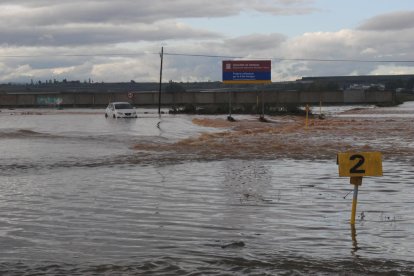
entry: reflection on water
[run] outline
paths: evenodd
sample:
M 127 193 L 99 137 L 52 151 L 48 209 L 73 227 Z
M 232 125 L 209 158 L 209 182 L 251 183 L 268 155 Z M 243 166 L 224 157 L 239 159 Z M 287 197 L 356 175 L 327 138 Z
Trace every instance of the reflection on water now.
M 414 205 L 412 183 L 414 173 L 412 161 L 385 160 L 383 178 L 365 178 L 359 192 L 357 224 L 350 229 L 349 220 L 352 198 L 344 196 L 352 189 L 348 179 L 337 177 L 335 158 L 321 160 L 281 158 L 262 160 L 258 158 L 203 160 L 193 161 L 175 157 L 173 152 L 150 152 L 137 154 L 131 147 L 137 142 L 156 140 L 163 143 L 170 143 L 211 129 L 194 126 L 188 116 L 164 117 L 157 129 L 158 118 L 149 115 L 132 121 L 105 120 L 101 114 L 83 114 L 15 116 L 0 115 L 0 244 L 0 274 L 9 275 L 35 274 L 40 275 L 60 274 L 81 275 L 130 275 L 149 274 L 158 275 L 213 274 L 248 275 L 353 273 L 358 274 L 410 274 L 414 269 L 413 212 Z

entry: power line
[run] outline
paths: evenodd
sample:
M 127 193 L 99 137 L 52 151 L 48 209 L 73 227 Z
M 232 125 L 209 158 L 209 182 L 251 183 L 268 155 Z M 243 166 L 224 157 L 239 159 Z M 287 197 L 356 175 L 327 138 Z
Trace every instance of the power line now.
M 325 59 L 305 58 L 274 58 L 271 60 L 290 61 L 300 61 L 321 62 L 343 62 L 368 63 L 414 63 L 414 60 L 374 60 L 354 59 Z
M 55 57 L 113 57 L 134 56 L 138 56 L 146 54 L 156 54 L 154 53 L 103 53 L 101 54 L 49 54 L 29 55 L 0 55 L 0 58 L 36 58 Z
M 242 59 L 245 57 L 235 56 L 217 55 L 198 54 L 188 54 L 176 53 L 172 53 L 164 52 L 164 55 L 175 56 L 180 56 L 195 57 L 199 57 L 216 58 L 234 59 Z M 267 58 L 253 58 L 256 59 L 269 59 Z
M 414 60 L 377 60 L 355 59 L 330 59 L 308 58 L 287 58 L 273 57 L 268 58 L 248 58 L 251 59 L 265 60 L 282 61 L 299 61 L 322 62 L 346 62 L 367 63 L 414 63 Z M 164 53 L 164 55 L 177 56 L 201 57 L 215 58 L 238 59 L 245 59 L 245 57 L 235 56 L 215 55 L 193 54 L 171 53 Z
M 336 62 L 359 63 L 414 63 L 414 60 L 399 60 L 367 59 L 336 59 L 314 58 L 292 58 L 272 57 L 268 58 L 258 57 L 252 57 L 251 59 L 263 60 L 282 61 L 292 61 L 315 62 Z M 52 54 L 24 55 L 0 55 L 0 58 L 34 58 L 57 57 L 132 57 L 141 56 L 147 54 L 154 55 L 158 55 L 161 53 L 145 52 L 138 53 L 105 53 L 83 54 Z M 164 56 L 173 56 L 196 57 L 210 58 L 233 59 L 246 59 L 245 57 L 239 56 L 221 55 L 199 54 L 173 53 L 171 52 L 163 52 Z

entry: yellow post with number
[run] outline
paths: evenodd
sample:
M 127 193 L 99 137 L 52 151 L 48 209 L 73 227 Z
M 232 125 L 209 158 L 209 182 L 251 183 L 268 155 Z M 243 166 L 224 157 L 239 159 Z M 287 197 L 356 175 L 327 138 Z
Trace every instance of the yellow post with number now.
M 344 177 L 350 177 L 350 183 L 354 185 L 354 191 L 352 207 L 351 218 L 350 222 L 353 226 L 355 223 L 356 210 L 357 202 L 358 190 L 358 186 L 362 185 L 362 178 L 365 176 L 383 176 L 382 163 L 382 156 L 380 152 L 347 152 L 345 153 L 339 153 L 337 156 L 337 161 L 339 168 L 339 176 Z
M 380 152 L 361 152 L 357 153 L 349 152 L 344 153 L 338 153 L 339 176 L 344 177 L 352 177 L 375 176 L 383 176 L 382 165 L 382 156 Z

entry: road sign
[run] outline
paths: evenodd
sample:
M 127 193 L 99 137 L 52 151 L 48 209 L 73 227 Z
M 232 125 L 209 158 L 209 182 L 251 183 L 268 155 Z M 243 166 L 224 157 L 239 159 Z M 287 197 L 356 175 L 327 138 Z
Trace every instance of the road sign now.
M 228 84 L 260 84 L 271 83 L 271 60 L 236 60 L 238 61 L 231 60 L 227 60 L 222 62 L 223 83 Z
M 382 165 L 382 157 L 380 152 L 366 152 L 352 153 L 346 152 L 348 153 L 339 153 L 337 156 L 337 160 L 339 167 L 339 176 L 344 177 L 352 177 L 375 176 L 383 176 Z

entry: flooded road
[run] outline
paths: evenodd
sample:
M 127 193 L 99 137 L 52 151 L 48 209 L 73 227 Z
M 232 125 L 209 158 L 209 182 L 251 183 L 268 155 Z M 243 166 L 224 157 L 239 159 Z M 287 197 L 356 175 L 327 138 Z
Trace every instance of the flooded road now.
M 303 118 L 285 117 L 271 117 L 273 123 L 260 127 L 253 116 L 236 116 L 240 124 L 230 126 L 221 120 L 221 116 L 181 116 L 163 115 L 161 120 L 151 111 L 141 110 L 138 120 L 119 120 L 105 119 L 101 110 L 2 110 L 0 116 L 0 275 L 207 275 L 233 275 L 318 274 L 411 275 L 414 271 L 414 213 L 414 164 L 412 135 L 414 126 L 411 116 L 391 116 L 414 113 L 414 106 L 410 103 L 392 111 L 377 109 L 367 117 L 368 111 L 356 111 L 354 117 L 348 118 L 348 113 L 322 121 L 314 121 L 309 130 L 303 130 Z M 351 145 L 357 149 L 368 148 L 384 152 L 384 177 L 365 178 L 359 194 L 356 236 L 352 237 L 349 221 L 352 200 L 350 179 L 337 177 L 336 153 L 340 150 L 349 149 Z M 308 140 L 295 148 L 292 143 L 299 140 Z M 376 112 L 390 116 L 378 119 Z M 358 120 L 358 113 L 364 114 L 362 124 Z M 350 128 L 358 136 L 347 136 Z M 393 131 L 382 129 L 387 124 Z

